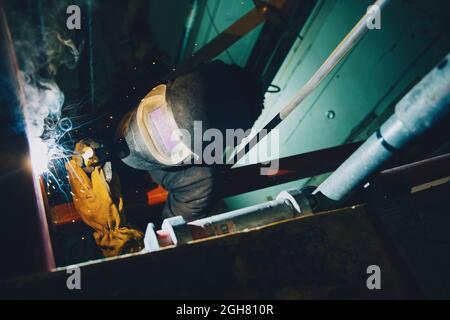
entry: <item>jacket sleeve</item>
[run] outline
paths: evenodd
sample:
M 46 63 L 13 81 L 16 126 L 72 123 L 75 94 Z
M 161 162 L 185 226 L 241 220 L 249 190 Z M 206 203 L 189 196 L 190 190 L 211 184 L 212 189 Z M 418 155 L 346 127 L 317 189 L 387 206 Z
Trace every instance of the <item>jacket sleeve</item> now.
M 163 210 L 162 219 L 181 215 L 188 221 L 190 221 L 204 217 L 210 214 L 212 208 L 217 200 L 221 187 L 221 181 L 219 173 L 215 167 L 199 166 L 186 167 L 166 169 L 157 169 L 149 171 L 154 181 L 159 184 L 169 192 L 168 199 Z

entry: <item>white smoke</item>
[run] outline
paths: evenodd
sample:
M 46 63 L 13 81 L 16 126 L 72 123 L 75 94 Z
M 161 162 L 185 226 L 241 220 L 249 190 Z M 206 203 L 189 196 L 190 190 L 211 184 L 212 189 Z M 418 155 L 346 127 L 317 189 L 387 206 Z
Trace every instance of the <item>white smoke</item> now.
M 64 95 L 55 82 L 51 81 L 40 82 L 36 85 L 31 83 L 30 77 L 22 71 L 19 74 L 19 81 L 21 82 L 24 96 L 23 109 L 25 119 L 28 138 L 30 143 L 30 147 L 33 169 L 35 173 L 39 175 L 47 170 L 50 159 L 60 153 L 61 151 L 57 144 L 58 134 L 54 128 L 49 128 L 45 121 L 50 118 L 59 120 L 61 117 L 61 112 L 64 102 Z M 52 134 L 49 135 L 47 139 L 43 140 L 42 137 L 46 131 L 50 131 L 53 130 Z
M 45 120 L 49 117 L 59 119 L 61 116 L 61 112 L 64 101 L 64 95 L 56 83 L 52 81 L 46 82 L 41 82 L 37 85 L 32 84 L 29 77 L 22 71 L 19 72 L 19 80 L 22 84 L 25 102 L 24 103 L 23 110 L 25 115 L 28 133 L 33 137 L 38 138 L 43 135 L 46 128 Z
M 41 2 L 40 11 L 43 19 L 34 20 L 26 10 L 15 9 L 11 11 L 9 20 L 20 71 L 18 77 L 21 84 L 23 95 L 23 111 L 27 133 L 30 144 L 32 162 L 36 175 L 45 171 L 50 160 L 64 155 L 65 151 L 59 144 L 61 137 L 72 128 L 71 121 L 63 116 L 63 109 L 65 97 L 55 80 L 60 68 L 64 67 L 70 70 L 76 68 L 80 57 L 83 41 L 77 46 L 70 38 L 64 22 L 60 19 L 65 16 L 65 11 L 68 1 L 64 0 L 57 2 Z

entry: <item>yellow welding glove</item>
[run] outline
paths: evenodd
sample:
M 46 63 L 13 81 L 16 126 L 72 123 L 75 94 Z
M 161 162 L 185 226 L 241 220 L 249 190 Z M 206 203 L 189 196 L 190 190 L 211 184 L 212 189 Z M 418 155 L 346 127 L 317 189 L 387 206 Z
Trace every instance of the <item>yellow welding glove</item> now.
M 75 208 L 85 223 L 94 229 L 94 239 L 105 257 L 111 257 L 126 253 L 137 252 L 143 249 L 143 233 L 135 228 L 126 225 L 123 213 L 123 202 L 121 196 L 116 196 L 114 202 L 111 193 L 110 186 L 107 182 L 103 170 L 100 166 L 96 166 L 93 170 L 90 178 L 75 160 L 71 160 L 66 163 L 66 167 L 73 197 L 73 203 Z

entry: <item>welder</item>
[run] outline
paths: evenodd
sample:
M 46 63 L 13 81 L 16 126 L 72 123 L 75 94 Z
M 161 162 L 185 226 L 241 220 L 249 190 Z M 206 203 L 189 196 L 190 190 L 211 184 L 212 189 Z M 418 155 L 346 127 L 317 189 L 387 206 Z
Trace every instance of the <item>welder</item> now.
M 211 214 L 220 197 L 222 180 L 226 172 L 222 163 L 206 163 L 197 161 L 208 143 L 202 140 L 198 149 L 193 146 L 199 145 L 198 137 L 203 137 L 203 132 L 209 129 L 218 129 L 224 138 L 227 129 L 246 131 L 251 128 L 263 109 L 263 93 L 258 80 L 242 68 L 216 60 L 199 66 L 193 70 L 165 83 L 152 88 L 139 104 L 127 113 L 118 126 L 114 147 L 116 154 L 124 163 L 133 168 L 149 172 L 153 180 L 170 193 L 162 213 L 162 218 L 181 216 L 188 221 L 197 219 Z M 66 167 L 69 173 L 72 190 L 77 197 L 74 201 L 75 206 L 85 222 L 96 230 L 94 237 L 106 257 L 136 250 L 142 246 L 142 233 L 124 222 L 121 197 L 113 196 L 104 168 L 94 168 L 86 183 L 92 186 L 89 198 L 81 192 L 82 184 L 75 184 L 77 173 L 86 180 L 85 171 L 81 170 L 82 161 L 71 160 Z M 76 205 L 81 201 L 83 205 Z

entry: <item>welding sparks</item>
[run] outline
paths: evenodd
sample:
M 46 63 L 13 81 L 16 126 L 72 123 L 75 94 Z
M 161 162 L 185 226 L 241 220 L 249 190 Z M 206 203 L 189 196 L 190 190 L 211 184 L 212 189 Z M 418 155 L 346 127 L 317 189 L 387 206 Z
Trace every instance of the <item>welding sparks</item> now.
M 73 128 L 70 119 L 66 118 L 62 118 L 66 124 L 64 128 L 60 123 L 56 128 L 52 130 L 52 137 L 44 140 L 40 137 L 33 136 L 30 132 L 28 133 L 30 148 L 30 156 L 34 173 L 37 175 L 41 175 L 50 170 L 50 163 L 55 160 L 63 160 L 63 162 L 67 161 L 73 152 L 70 150 L 66 150 L 60 142 L 61 138 L 69 131 Z
M 52 161 L 56 161 L 61 160 L 64 164 L 64 162 L 68 161 L 72 153 L 67 152 L 63 147 L 53 142 L 48 141 L 44 141 L 40 138 L 30 137 L 30 155 L 33 171 L 37 176 L 41 175 L 50 171 L 50 165 Z M 56 178 L 55 179 L 56 182 L 61 179 Z

